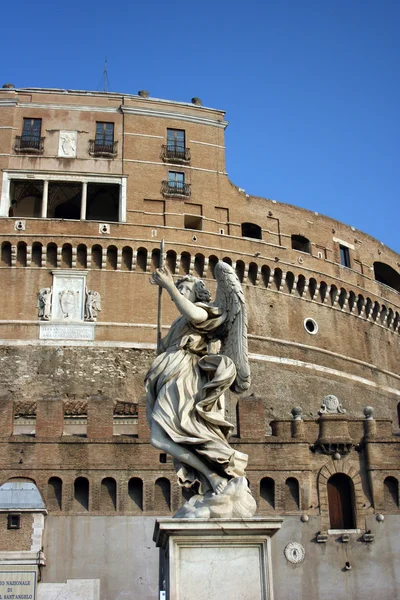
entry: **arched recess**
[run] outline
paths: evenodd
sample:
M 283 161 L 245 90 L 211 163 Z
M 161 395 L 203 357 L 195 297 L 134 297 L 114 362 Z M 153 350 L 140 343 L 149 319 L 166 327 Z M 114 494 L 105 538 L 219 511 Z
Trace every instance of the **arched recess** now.
M 182 252 L 180 262 L 180 273 L 181 275 L 185 275 L 189 274 L 190 270 L 191 255 L 187 252 Z
M 89 511 L 89 482 L 87 478 L 83 477 L 78 477 L 74 482 L 74 509 L 78 511 Z
M 221 260 L 224 262 L 231 266 L 232 266 L 232 259 L 229 257 L 225 257 Z
M 131 247 L 125 246 L 122 250 L 121 270 L 125 270 L 130 271 L 132 270 L 133 251 Z
M 64 244 L 62 247 L 61 264 L 62 268 L 71 268 L 72 266 L 72 248 L 71 244 Z
M 168 250 L 166 256 L 166 263 L 168 267 L 172 274 L 175 274 L 176 268 L 177 255 L 175 251 L 173 250 Z
M 399 486 L 398 481 L 394 476 L 390 476 L 385 478 L 384 483 L 384 508 L 385 512 L 397 512 L 399 507 Z
M 158 248 L 152 250 L 151 259 L 151 266 L 152 270 L 159 268 L 160 264 L 160 249 Z
M 46 266 L 49 268 L 56 268 L 57 266 L 57 246 L 54 242 L 50 242 L 47 246 L 46 259 Z
M 32 258 L 31 265 L 35 267 L 41 267 L 42 261 L 42 244 L 39 242 L 35 241 L 32 245 Z
M 17 256 L 16 265 L 20 267 L 26 267 L 27 263 L 27 244 L 24 242 L 20 241 L 17 245 Z
M 203 254 L 197 254 L 195 255 L 194 266 L 194 270 L 197 276 L 201 278 L 203 275 L 205 263 L 205 258 Z
M 100 506 L 100 510 L 107 512 L 112 511 L 116 511 L 117 505 L 117 487 L 115 479 L 110 477 L 108 477 L 103 479 L 101 483 Z
M 248 222 L 244 222 L 241 226 L 242 233 L 242 237 L 245 237 L 257 239 L 261 240 L 262 238 L 262 230 L 260 226 L 256 224 Z
M 289 477 L 285 483 L 284 504 L 285 512 L 290 512 L 299 510 L 300 505 L 299 484 L 297 479 L 293 477 Z
M 117 247 L 114 245 L 112 245 L 107 247 L 106 268 L 107 269 L 112 270 L 116 270 L 117 268 Z
M 77 247 L 77 258 L 76 260 L 77 268 L 86 269 L 87 265 L 87 248 L 85 244 L 79 244 Z
M 328 481 L 333 475 L 340 474 L 344 474 L 350 479 L 352 494 L 352 501 L 354 521 L 355 527 L 362 529 L 363 524 L 363 520 L 365 513 L 365 500 L 362 488 L 362 483 L 360 475 L 353 466 L 349 466 L 344 460 L 337 460 L 322 467 L 318 476 L 318 491 L 321 521 L 321 526 L 323 530 L 331 529 L 330 525 L 328 495 Z
M 388 264 L 380 262 L 374 262 L 373 264 L 375 280 L 388 286 L 400 292 L 400 274 Z
M 92 247 L 92 268 L 99 269 L 103 268 L 102 267 L 102 247 L 97 244 Z
M 285 283 L 287 292 L 290 294 L 292 293 L 294 286 L 295 277 L 293 272 L 289 271 L 286 274 Z
M 137 251 L 137 269 L 140 271 L 145 272 L 147 267 L 147 249 L 142 247 L 139 247 Z
M 47 496 L 47 500 L 46 505 L 49 510 L 62 510 L 62 480 L 58 477 L 51 477 L 48 481 Z
M 160 478 L 155 481 L 154 498 L 154 510 L 162 513 L 170 510 L 171 505 L 170 502 L 171 492 L 171 488 L 170 481 L 166 478 Z
M 131 505 L 131 510 L 138 510 L 143 511 L 143 482 L 140 478 L 134 477 L 129 480 L 128 487 L 128 495 L 130 499 Z
M 210 278 L 215 278 L 214 271 L 215 271 L 215 267 L 218 261 L 218 259 L 215 255 L 211 255 L 209 258 L 208 269 L 207 277 Z
M 11 265 L 11 243 L 7 241 L 3 241 L 1 247 L 1 265 L 10 267 Z
M 270 275 L 271 271 L 270 267 L 267 265 L 263 265 L 261 269 L 262 280 L 265 287 L 268 288 L 269 284 Z
M 238 278 L 241 283 L 243 282 L 245 269 L 245 263 L 241 260 L 237 260 L 235 268 L 236 274 Z
M 258 266 L 256 263 L 252 262 L 251 262 L 249 266 L 248 276 L 248 280 L 254 285 L 256 284 L 258 272 Z
M 263 477 L 260 482 L 260 510 L 270 511 L 275 509 L 275 482 L 272 478 L 268 477 Z

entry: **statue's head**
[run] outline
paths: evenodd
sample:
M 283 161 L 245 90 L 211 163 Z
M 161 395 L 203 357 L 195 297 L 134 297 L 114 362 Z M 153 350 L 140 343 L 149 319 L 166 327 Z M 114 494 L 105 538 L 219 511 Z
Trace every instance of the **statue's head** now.
M 175 285 L 183 296 L 187 298 L 193 302 L 209 302 L 211 299 L 211 293 L 206 287 L 203 281 L 200 279 L 190 275 L 186 275 L 178 280 Z

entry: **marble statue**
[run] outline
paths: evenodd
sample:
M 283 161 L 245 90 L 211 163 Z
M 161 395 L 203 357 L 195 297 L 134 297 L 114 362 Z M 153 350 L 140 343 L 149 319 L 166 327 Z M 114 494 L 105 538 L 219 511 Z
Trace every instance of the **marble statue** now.
M 100 293 L 96 291 L 90 290 L 86 290 L 85 314 L 85 321 L 96 321 L 98 314 L 101 310 L 101 302 Z
M 50 320 L 51 316 L 52 288 L 41 288 L 38 293 L 37 297 L 37 301 L 38 315 L 41 320 Z
M 219 262 L 215 268 L 217 288 L 215 301 L 210 303 L 211 295 L 203 281 L 193 276 L 185 276 L 175 283 L 167 267 L 157 269 L 153 274 L 150 282 L 166 290 L 181 314 L 172 324 L 168 333 L 161 341 L 157 356 L 146 376 L 147 417 L 151 431 L 151 445 L 173 456 L 179 484 L 193 491 L 194 495 L 174 516 L 190 518 L 249 517 L 254 515 L 256 506 L 244 475 L 248 456 L 230 446 L 228 439 L 233 427 L 224 417 L 224 392 L 229 389 L 240 393 L 248 389 L 250 384 L 247 344 L 247 315 L 243 291 L 234 270 L 227 263 Z M 219 353 L 211 353 L 216 341 L 221 343 Z

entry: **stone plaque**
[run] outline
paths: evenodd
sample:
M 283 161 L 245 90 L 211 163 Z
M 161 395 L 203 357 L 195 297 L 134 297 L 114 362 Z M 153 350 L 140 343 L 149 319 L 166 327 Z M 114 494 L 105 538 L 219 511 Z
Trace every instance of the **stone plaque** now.
M 59 141 L 58 156 L 65 158 L 76 158 L 77 136 L 77 131 L 60 131 L 59 137 Z
M 0 600 L 36 600 L 36 572 L 30 571 L 25 571 L 21 569 L 20 571 L 0 570 Z
M 91 323 L 89 324 L 72 324 L 40 323 L 40 339 L 80 340 L 86 340 L 90 341 L 94 340 L 94 335 L 95 325 Z
M 60 322 L 83 321 L 84 316 L 86 274 L 79 274 L 62 271 L 57 272 L 53 272 L 53 284 L 52 303 L 51 320 Z

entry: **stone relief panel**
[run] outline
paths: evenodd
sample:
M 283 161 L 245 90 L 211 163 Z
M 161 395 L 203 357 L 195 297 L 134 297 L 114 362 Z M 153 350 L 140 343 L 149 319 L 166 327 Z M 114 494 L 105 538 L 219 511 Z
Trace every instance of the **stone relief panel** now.
M 44 339 L 73 339 L 90 341 L 94 339 L 94 324 L 101 309 L 101 301 L 100 294 L 96 291 L 86 289 L 86 272 L 60 270 L 53 273 L 53 285 L 48 288 L 41 288 L 38 293 L 37 298 L 38 317 L 41 322 L 39 338 Z
M 77 138 L 77 131 L 60 131 L 59 137 L 59 141 L 58 156 L 65 158 L 76 158 Z

